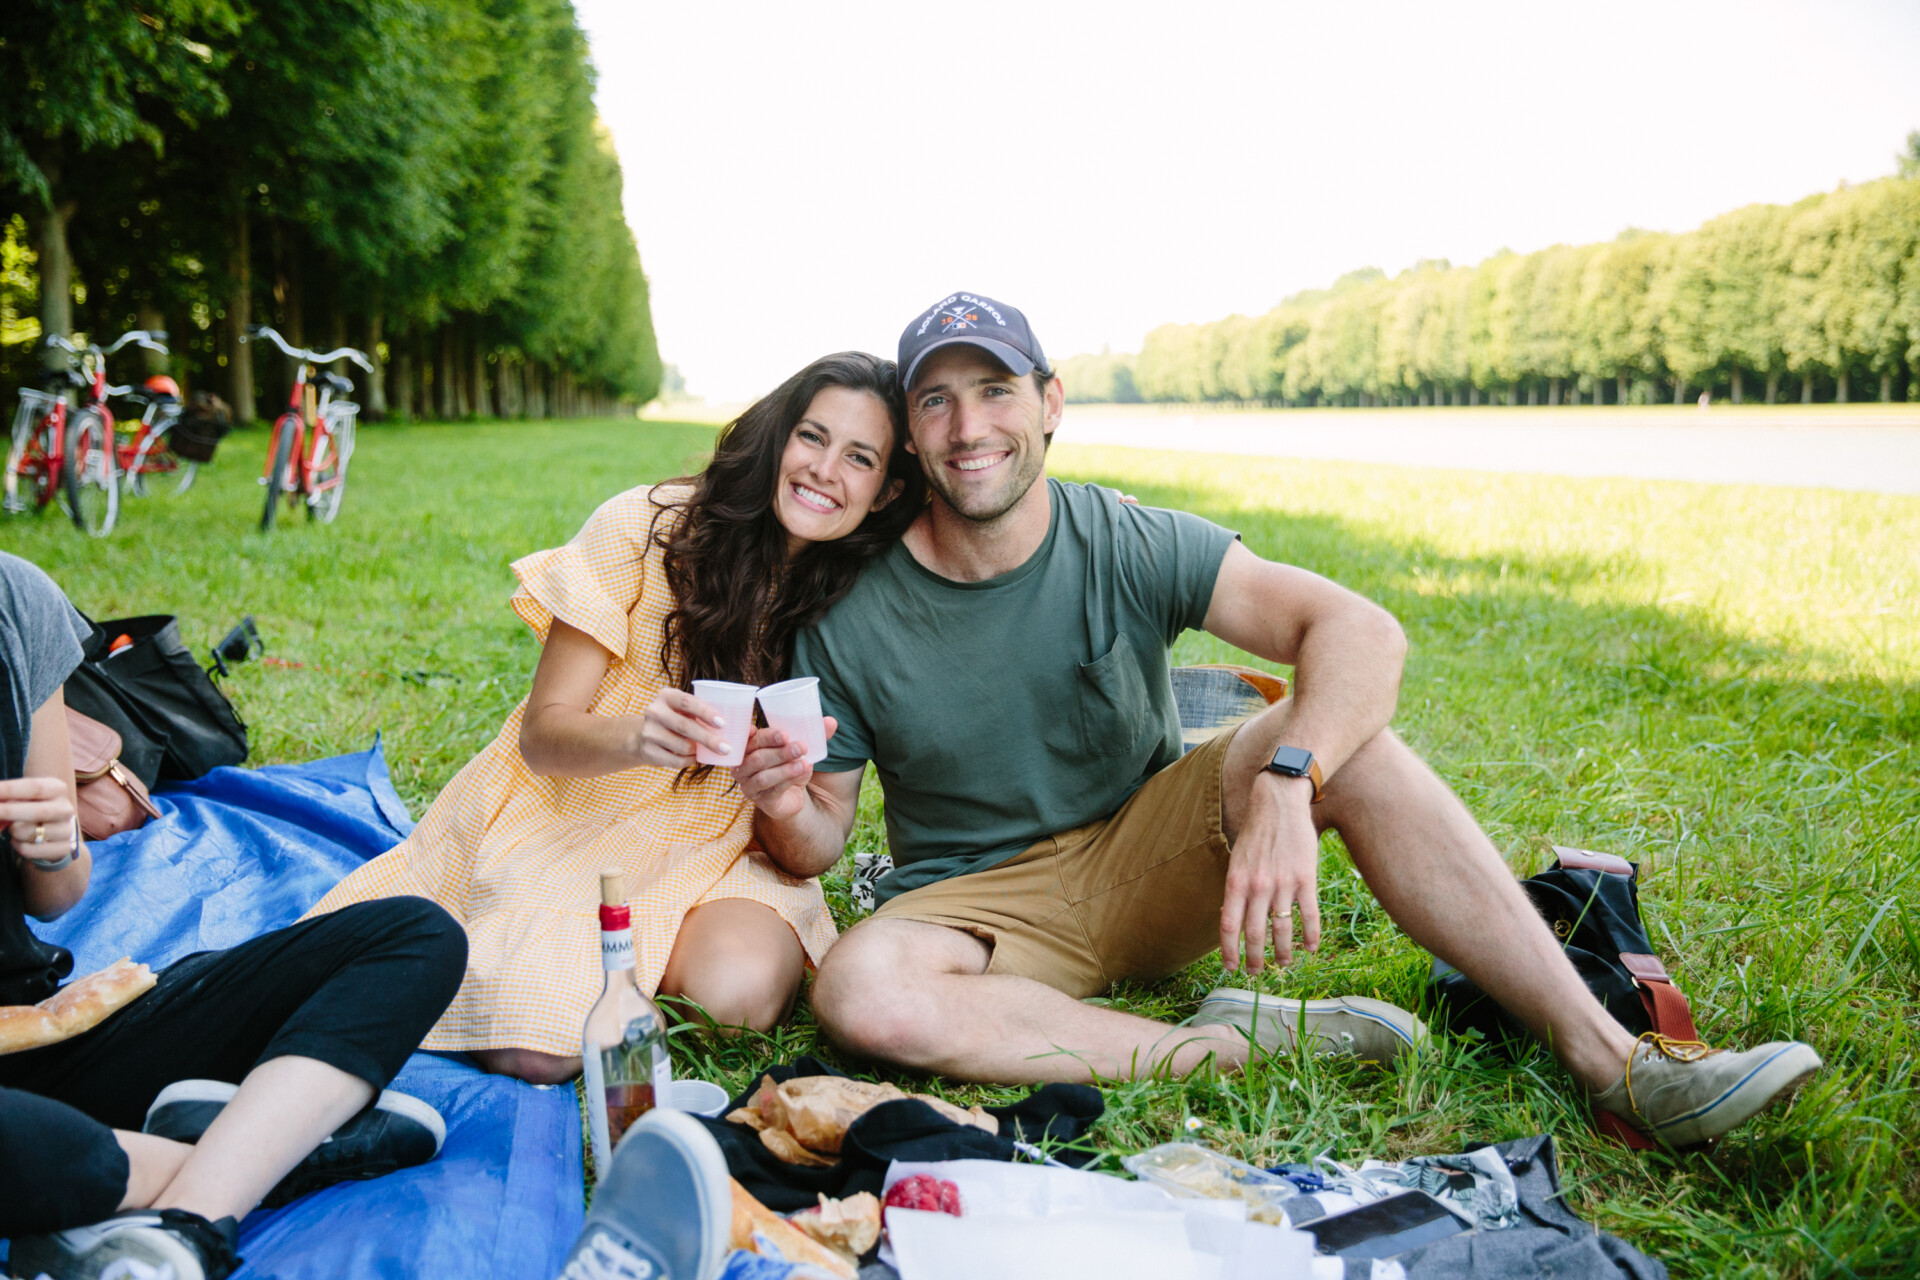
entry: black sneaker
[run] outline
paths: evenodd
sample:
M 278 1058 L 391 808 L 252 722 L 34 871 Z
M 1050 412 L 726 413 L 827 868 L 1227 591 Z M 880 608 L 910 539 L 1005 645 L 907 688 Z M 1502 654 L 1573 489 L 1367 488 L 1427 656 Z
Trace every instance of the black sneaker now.
M 445 1122 L 435 1109 L 419 1099 L 389 1090 L 327 1138 L 266 1195 L 261 1206 L 274 1209 L 302 1196 L 343 1181 L 366 1180 L 430 1161 L 437 1155 L 445 1139 Z M 212 1080 L 185 1080 L 166 1087 L 148 1110 L 143 1132 L 189 1144 L 196 1143 L 238 1089 L 237 1085 Z
M 214 1222 L 181 1209 L 127 1211 L 88 1226 L 45 1235 L 15 1238 L 8 1266 L 12 1273 L 32 1280 L 43 1275 L 61 1280 L 99 1280 L 110 1275 L 115 1280 L 223 1280 L 239 1266 L 237 1221 L 230 1217 Z

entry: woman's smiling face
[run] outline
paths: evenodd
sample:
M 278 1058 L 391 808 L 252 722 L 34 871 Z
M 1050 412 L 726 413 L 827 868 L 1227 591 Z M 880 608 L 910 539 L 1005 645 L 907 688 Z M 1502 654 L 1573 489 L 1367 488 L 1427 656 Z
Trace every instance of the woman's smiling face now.
M 835 540 L 853 532 L 870 512 L 890 502 L 900 488 L 898 480 L 889 485 L 886 472 L 895 434 L 888 411 L 880 399 L 866 391 L 830 386 L 819 391 L 789 436 L 781 460 L 774 502 L 775 515 L 787 532 L 790 557 L 811 543 Z

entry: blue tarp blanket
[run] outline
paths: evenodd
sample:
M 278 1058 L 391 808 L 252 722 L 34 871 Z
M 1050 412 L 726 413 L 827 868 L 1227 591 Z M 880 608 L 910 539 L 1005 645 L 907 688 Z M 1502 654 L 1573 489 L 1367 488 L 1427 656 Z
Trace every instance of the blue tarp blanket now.
M 581 1129 L 572 1088 L 543 1089 L 481 1072 L 462 1056 L 419 1053 L 391 1086 L 433 1104 L 447 1121 L 448 1138 L 437 1160 L 381 1179 L 335 1186 L 276 1211 L 258 1211 L 244 1221 L 240 1249 L 247 1262 L 235 1280 L 447 1277 L 462 1280 L 547 1280 L 558 1272 L 583 1220 Z M 93 972 L 125 954 L 157 970 L 188 953 L 231 946 L 294 921 L 348 871 L 399 842 L 414 825 L 392 785 L 378 739 L 369 751 L 295 766 L 216 770 L 195 782 L 155 794 L 162 819 L 92 846 L 95 867 L 88 896 L 67 916 L 35 932 L 75 953 L 75 973 Z

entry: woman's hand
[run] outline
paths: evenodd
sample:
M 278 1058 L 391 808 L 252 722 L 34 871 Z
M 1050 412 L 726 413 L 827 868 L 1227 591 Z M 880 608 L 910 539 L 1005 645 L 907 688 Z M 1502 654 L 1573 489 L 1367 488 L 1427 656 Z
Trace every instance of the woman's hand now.
M 726 754 L 730 749 L 727 733 L 752 734 L 752 725 L 728 726 L 711 705 L 685 691 L 668 687 L 661 689 L 645 713 L 636 750 L 639 764 L 676 769 L 695 766 L 695 746 L 704 746 L 715 753 Z
M 0 782 L 0 823 L 4 823 L 14 852 L 29 863 L 60 864 L 78 852 L 76 813 L 66 782 L 52 777 L 24 777 Z
M 766 816 L 777 821 L 790 821 L 805 807 L 807 786 L 813 775 L 813 766 L 805 761 L 806 745 L 777 730 L 757 729 L 752 732 L 742 763 L 732 769 L 733 775 L 742 792 Z M 837 719 L 828 715 L 824 720 L 826 737 L 830 740 L 837 729 Z

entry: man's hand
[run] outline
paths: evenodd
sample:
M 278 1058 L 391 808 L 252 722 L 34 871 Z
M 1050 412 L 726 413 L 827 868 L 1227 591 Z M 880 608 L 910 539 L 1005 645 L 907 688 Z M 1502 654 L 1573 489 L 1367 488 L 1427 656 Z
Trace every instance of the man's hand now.
M 76 813 L 65 784 L 59 779 L 47 777 L 26 777 L 0 781 L 0 822 L 5 824 L 13 849 L 21 858 L 35 862 L 58 863 L 76 851 L 74 818 Z
M 1271 921 L 1271 939 L 1279 965 L 1284 966 L 1292 960 L 1293 910 L 1299 907 L 1305 948 L 1311 952 L 1319 946 L 1321 926 L 1317 900 L 1318 835 L 1310 811 L 1313 789 L 1309 780 L 1263 773 L 1255 779 L 1244 820 L 1230 858 L 1221 917 L 1221 951 L 1226 971 L 1238 969 L 1244 934 L 1246 967 L 1253 974 L 1263 971 Z
M 806 788 L 813 775 L 813 766 L 804 760 L 806 749 L 804 744 L 777 730 L 757 728 L 750 738 L 741 765 L 733 767 L 733 774 L 744 795 L 766 816 L 776 821 L 787 821 L 796 817 L 807 804 Z M 837 719 L 824 716 L 826 737 L 830 740 L 837 728 Z

